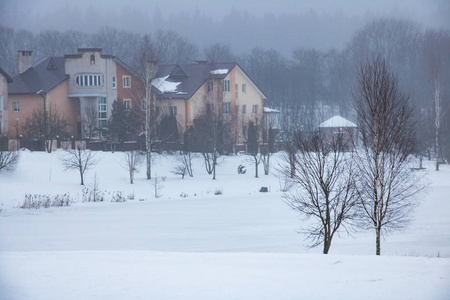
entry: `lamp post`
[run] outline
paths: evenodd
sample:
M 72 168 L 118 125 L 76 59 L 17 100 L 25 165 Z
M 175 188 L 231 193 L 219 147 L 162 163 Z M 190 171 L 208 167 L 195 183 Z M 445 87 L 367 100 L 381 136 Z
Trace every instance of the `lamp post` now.
M 19 150 L 19 127 L 18 129 L 19 118 L 16 118 L 16 150 Z

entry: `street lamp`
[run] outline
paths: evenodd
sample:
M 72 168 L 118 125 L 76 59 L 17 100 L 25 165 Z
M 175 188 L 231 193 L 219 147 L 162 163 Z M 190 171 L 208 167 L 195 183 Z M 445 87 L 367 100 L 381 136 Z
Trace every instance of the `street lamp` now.
M 18 128 L 19 118 L 16 118 L 16 150 L 19 150 L 19 130 Z

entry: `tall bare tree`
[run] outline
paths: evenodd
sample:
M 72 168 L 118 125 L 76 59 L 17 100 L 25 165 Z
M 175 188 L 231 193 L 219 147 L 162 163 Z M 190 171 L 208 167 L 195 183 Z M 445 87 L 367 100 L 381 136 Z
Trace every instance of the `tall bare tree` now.
M 352 152 L 345 152 L 345 144 L 342 136 L 338 136 L 329 142 L 318 133 L 311 136 L 299 134 L 291 149 L 297 171 L 292 179 L 296 188 L 285 192 L 284 197 L 288 205 L 307 219 L 312 219 L 311 223 L 303 229 L 308 239 L 312 240 L 311 248 L 323 244 L 323 253 L 328 254 L 334 236 L 342 226 L 347 231 L 352 230 L 358 215 L 357 205 L 358 201 L 354 181 L 354 176 Z M 282 171 L 282 176 L 291 177 L 291 161 L 287 156 Z
M 450 73 L 447 68 L 450 68 L 449 50 L 450 52 L 450 32 L 445 30 L 435 31 L 437 30 L 427 30 L 423 37 L 423 52 L 425 64 L 425 73 L 427 76 L 430 88 L 427 89 L 431 91 L 432 96 L 430 98 L 432 99 L 429 114 L 434 126 L 434 139 L 435 157 L 436 163 L 435 168 L 437 172 L 439 169 L 439 164 L 442 159 L 441 144 L 440 145 L 441 127 L 442 120 L 447 112 L 450 108 L 450 104 L 444 106 L 442 100 L 443 92 L 448 86 L 447 82 L 448 82 Z
M 145 35 L 142 39 L 139 52 L 135 60 L 135 69 L 141 77 L 144 82 L 144 86 L 145 94 L 143 99 L 142 108 L 145 113 L 145 120 L 144 127 L 146 151 L 146 170 L 147 180 L 151 179 L 151 175 L 152 137 L 155 133 L 156 118 L 156 105 L 152 86 L 152 82 L 156 77 L 158 69 L 158 56 L 153 46 L 149 35 Z
M 376 234 L 376 254 L 381 255 L 381 235 L 390 231 L 404 228 L 411 220 L 420 193 L 425 187 L 418 172 L 411 171 L 413 155 L 415 151 L 415 134 L 412 122 L 412 111 L 408 104 L 408 98 L 399 90 L 397 78 L 389 71 L 385 60 L 379 57 L 367 61 L 360 66 L 358 87 L 354 90 L 355 107 L 358 117 L 358 128 L 362 143 L 355 156 L 357 167 L 360 171 L 358 182 L 358 195 L 364 216 L 363 224 L 374 229 Z

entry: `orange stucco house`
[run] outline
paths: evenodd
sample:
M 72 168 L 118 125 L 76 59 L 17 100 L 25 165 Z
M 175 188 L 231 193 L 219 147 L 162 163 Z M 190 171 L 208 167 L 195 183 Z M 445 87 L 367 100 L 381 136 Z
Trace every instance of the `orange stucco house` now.
M 9 114 L 8 107 L 8 84 L 12 82 L 12 78 L 1 68 L 0 69 L 0 136 L 3 136 L 7 134 L 8 130 L 8 112 Z

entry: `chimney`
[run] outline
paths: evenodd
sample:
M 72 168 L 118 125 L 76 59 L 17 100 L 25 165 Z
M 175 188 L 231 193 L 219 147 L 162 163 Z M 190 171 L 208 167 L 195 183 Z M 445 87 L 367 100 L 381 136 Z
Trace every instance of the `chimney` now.
M 19 50 L 18 53 L 18 68 L 19 74 L 21 74 L 33 66 L 33 59 L 32 52 L 34 51 L 24 50 Z

